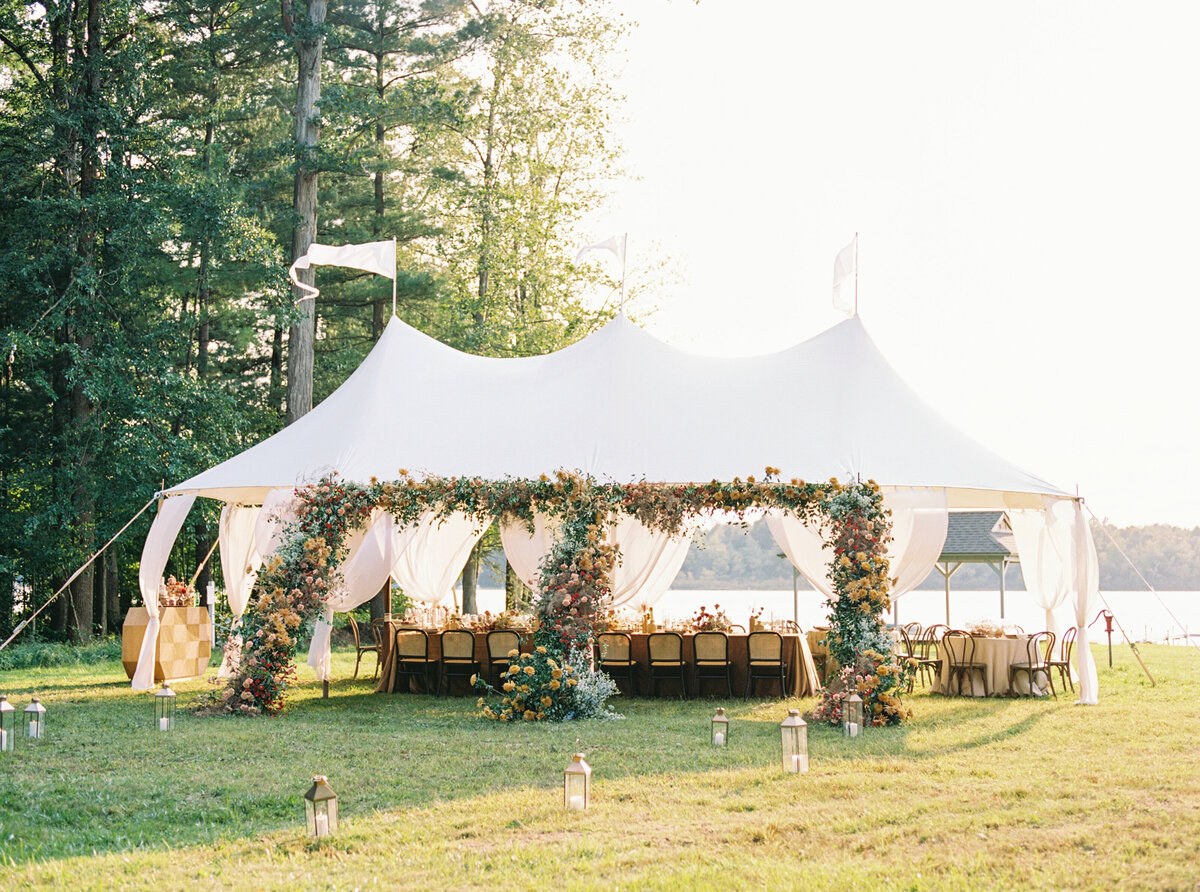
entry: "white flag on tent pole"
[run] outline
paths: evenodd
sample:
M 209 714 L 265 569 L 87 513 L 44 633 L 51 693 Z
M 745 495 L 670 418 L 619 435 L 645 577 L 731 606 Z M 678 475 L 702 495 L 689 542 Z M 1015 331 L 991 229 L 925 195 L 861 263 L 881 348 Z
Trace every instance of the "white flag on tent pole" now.
M 577 254 L 576 260 L 581 259 L 587 252 L 595 250 L 607 250 L 612 252 L 617 259 L 624 263 L 625 257 L 625 243 L 628 236 L 619 236 L 615 235 L 602 242 L 587 246 L 580 249 Z
M 289 277 L 298 288 L 307 293 L 301 300 L 317 297 L 319 290 L 298 280 L 296 269 L 306 269 L 313 265 L 332 265 L 358 269 L 385 276 L 396 282 L 396 251 L 394 238 L 384 241 L 336 246 L 325 245 L 314 243 L 310 245 L 307 253 L 296 260 L 289 270 Z
M 857 234 L 835 257 L 832 294 L 834 306 L 849 316 L 856 312 L 857 296 Z

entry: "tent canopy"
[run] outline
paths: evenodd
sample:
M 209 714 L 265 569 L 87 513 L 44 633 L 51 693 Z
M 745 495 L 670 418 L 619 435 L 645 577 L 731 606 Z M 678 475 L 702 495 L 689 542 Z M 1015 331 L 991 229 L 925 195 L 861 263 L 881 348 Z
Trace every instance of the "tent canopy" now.
M 578 343 L 551 354 L 524 358 L 486 358 L 456 351 L 393 317 L 369 356 L 337 390 L 300 420 L 246 451 L 166 491 L 167 495 L 191 494 L 245 504 L 260 504 L 270 489 L 307 484 L 334 470 L 345 480 L 394 479 L 402 467 L 415 474 L 534 477 L 564 467 L 603 479 L 690 482 L 758 474 L 768 465 L 780 468 L 785 479 L 874 479 L 882 485 L 945 487 L 950 507 L 997 508 L 1041 505 L 1040 496 L 1069 498 L 1070 494 L 1020 469 L 956 429 L 912 391 L 889 366 L 856 316 L 783 352 L 751 358 L 708 358 L 672 348 L 620 316 Z M 481 408 L 507 408 L 519 433 L 493 438 L 464 427 L 464 421 Z

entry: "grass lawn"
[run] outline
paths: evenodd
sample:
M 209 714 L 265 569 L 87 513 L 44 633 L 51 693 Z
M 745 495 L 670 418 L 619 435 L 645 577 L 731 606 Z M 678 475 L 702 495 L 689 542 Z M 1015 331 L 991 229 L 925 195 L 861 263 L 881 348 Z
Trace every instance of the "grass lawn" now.
M 299 687 L 288 715 L 275 719 L 200 718 L 182 711 L 174 734 L 154 732 L 150 695 L 132 693 L 119 664 L 0 672 L 0 689 L 21 710 L 35 690 L 48 708 L 48 738 L 0 756 L 0 885 L 11 887 L 202 889 L 393 888 L 880 889 L 1200 889 L 1200 654 L 1193 648 L 1144 646 L 1142 653 L 1159 683 L 1151 688 L 1127 648 L 1116 649 L 1113 669 L 1099 647 L 1101 705 L 1077 708 L 1068 693 L 1056 701 L 909 697 L 915 720 L 848 741 L 830 728 L 810 726 L 811 773 L 785 776 L 778 770 L 779 722 L 792 702 L 615 700 L 624 721 L 502 726 L 475 718 L 474 699 L 373 694 L 370 680 L 334 682 L 328 701 L 311 680 Z M 340 798 L 342 825 L 338 836 L 318 846 L 302 834 L 302 795 L 314 773 L 326 773 Z M 562 769 L 578 748 L 593 765 L 593 806 L 586 814 L 565 813 L 561 806 Z M 731 745 L 721 752 L 707 746 L 708 720 L 721 703 L 730 709 Z M 181 710 L 208 686 L 200 681 L 178 685 Z M 335 652 L 335 677 L 349 677 L 354 658 Z

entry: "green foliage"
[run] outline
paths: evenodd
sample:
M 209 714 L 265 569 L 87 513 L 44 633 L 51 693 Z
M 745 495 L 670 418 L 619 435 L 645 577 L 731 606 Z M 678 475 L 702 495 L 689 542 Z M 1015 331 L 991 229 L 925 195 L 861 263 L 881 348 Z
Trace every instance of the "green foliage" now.
M 294 60 L 277 6 L 228 0 L 102 3 L 91 20 L 86 5 L 0 1 L 0 538 L 0 634 L 13 625 L 12 583 L 19 575 L 30 587 L 33 608 L 163 484 L 180 481 L 272 434 L 281 426 L 287 327 L 296 315 L 284 274 L 291 254 L 295 81 Z M 617 32 L 611 10 L 581 3 L 508 0 L 481 8 L 464 0 L 350 0 L 329 9 L 321 118 L 319 239 L 327 244 L 396 237 L 400 247 L 397 292 L 400 315 L 432 334 L 485 353 L 540 353 L 586 334 L 605 314 L 578 301 L 579 289 L 598 275 L 572 266 L 579 218 L 602 197 L 595 177 L 612 169 L 607 117 L 612 103 L 598 67 Z M 361 273 L 322 269 L 314 391 L 317 401 L 341 383 L 377 338 L 390 312 L 387 281 Z M 216 509 L 198 507 L 172 555 L 169 571 L 188 577 L 214 536 Z M 84 576 L 68 602 L 42 615 L 56 633 L 90 634 L 90 577 Z M 122 561 L 122 586 L 137 587 L 132 547 Z M 482 257 L 490 284 L 477 307 L 478 279 Z M 148 517 L 126 534 L 135 543 L 146 532 Z M 487 176 L 478 148 L 492 146 Z
M 121 641 L 115 637 L 108 637 L 82 645 L 74 645 L 58 642 L 40 642 L 24 644 L 12 644 L 0 651 L 0 671 L 10 671 L 37 668 L 47 668 L 71 666 L 92 666 L 109 663 L 121 657 Z

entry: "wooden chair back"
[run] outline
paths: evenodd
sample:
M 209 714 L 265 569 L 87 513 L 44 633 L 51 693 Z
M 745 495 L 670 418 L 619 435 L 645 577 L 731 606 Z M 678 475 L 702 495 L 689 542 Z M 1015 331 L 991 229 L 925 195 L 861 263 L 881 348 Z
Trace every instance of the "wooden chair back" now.
M 1026 654 L 1027 662 L 1032 666 L 1045 666 L 1053 657 L 1053 649 L 1056 637 L 1054 633 L 1049 631 L 1042 631 L 1028 636 L 1026 643 Z
M 649 635 L 647 643 L 649 661 L 653 663 L 670 662 L 682 662 L 682 636 L 674 632 L 660 632 Z
M 494 630 L 489 632 L 486 637 L 486 642 L 489 660 L 503 660 L 508 659 L 512 651 L 520 649 L 520 636 L 517 632 L 510 630 Z
M 940 640 L 940 653 L 952 669 L 974 663 L 975 645 L 975 639 L 970 633 L 962 630 L 947 630 Z
M 1077 636 L 1077 628 L 1073 626 L 1063 635 L 1060 647 L 1061 662 L 1070 664 L 1073 650 Z
M 619 662 L 626 662 L 631 660 L 631 651 L 632 643 L 629 635 L 621 632 L 608 632 L 598 635 L 597 642 L 602 662 L 608 660 Z
M 719 662 L 726 662 L 728 658 L 728 639 L 725 633 L 714 631 L 696 633 L 693 639 L 694 652 L 696 661 Z
M 400 629 L 396 631 L 395 646 L 395 653 L 398 658 L 417 659 L 428 659 L 429 646 L 428 635 L 423 629 Z
M 772 631 L 757 631 L 749 634 L 747 641 L 749 662 L 782 662 L 783 643 L 782 637 L 779 633 Z
M 474 660 L 475 637 L 474 633 L 466 630 L 448 630 L 441 633 L 441 651 L 442 659 L 469 660 Z

